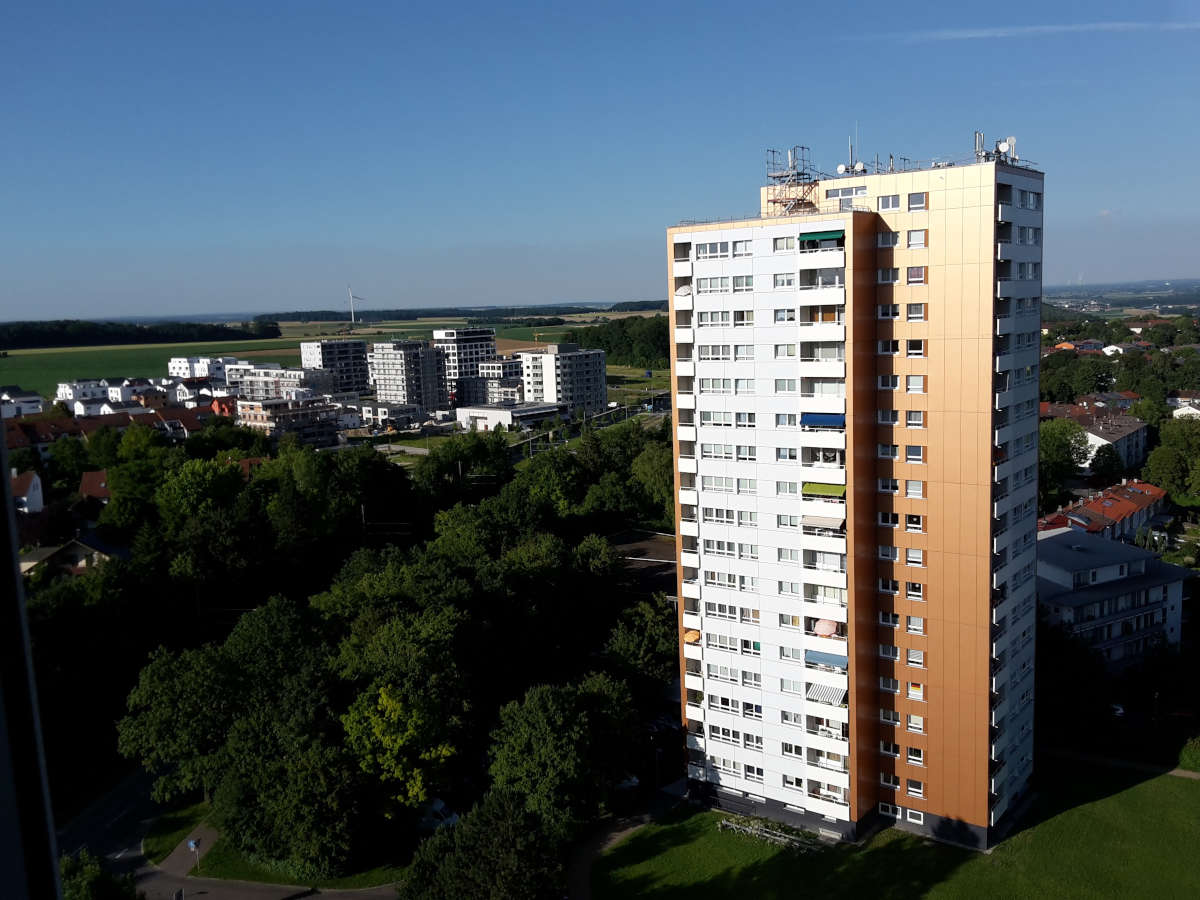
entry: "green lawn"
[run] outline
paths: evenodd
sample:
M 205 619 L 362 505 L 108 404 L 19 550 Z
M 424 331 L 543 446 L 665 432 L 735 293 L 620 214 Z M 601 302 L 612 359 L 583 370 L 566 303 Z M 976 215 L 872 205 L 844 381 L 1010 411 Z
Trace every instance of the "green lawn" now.
M 53 348 L 9 351 L 7 357 L 0 358 L 0 384 L 15 384 L 53 398 L 57 382 L 79 378 L 125 376 L 166 377 L 168 359 L 174 356 L 228 355 L 285 365 L 299 365 L 299 338 L 181 344 L 121 345 L 98 347 Z
M 580 326 L 568 325 L 562 326 L 550 325 L 533 327 L 525 326 L 497 327 L 497 338 L 513 340 L 534 340 L 548 342 L 559 342 L 565 340 L 566 333 Z
M 153 822 L 143 841 L 143 851 L 149 861 L 158 864 L 171 853 L 196 825 L 200 824 L 209 811 L 209 803 L 199 802 L 183 808 L 166 812 Z
M 1195 862 L 1200 836 L 1200 782 L 1166 775 L 1156 777 L 1077 766 L 1042 778 L 1039 796 L 1016 832 L 989 854 L 972 853 L 888 828 L 860 846 L 839 845 L 803 855 L 716 829 L 717 814 L 680 810 L 672 818 L 642 828 L 599 860 L 592 873 L 595 898 L 653 897 L 698 900 L 705 898 L 775 898 L 813 896 L 908 898 L 922 896 L 955 898 L 1094 897 L 1180 897 L 1200 895 L 1200 868 Z
M 308 887 L 335 889 L 349 889 L 373 887 L 398 881 L 404 871 L 403 867 L 381 866 L 341 878 L 308 880 L 298 882 L 296 878 L 250 860 L 225 840 L 219 838 L 202 859 L 198 868 L 193 868 L 189 874 L 205 877 L 283 884 L 301 884 Z
M 653 374 L 647 379 L 645 369 L 628 366 L 608 365 L 606 371 L 609 400 L 624 404 L 643 401 L 649 394 L 670 389 L 670 369 L 651 370 Z

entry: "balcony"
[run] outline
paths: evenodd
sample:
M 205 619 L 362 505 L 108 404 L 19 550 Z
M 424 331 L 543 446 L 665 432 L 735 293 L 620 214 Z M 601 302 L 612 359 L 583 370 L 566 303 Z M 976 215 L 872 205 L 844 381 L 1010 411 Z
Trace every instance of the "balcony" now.
M 815 412 L 841 414 L 845 413 L 846 404 L 844 395 L 831 395 L 822 393 L 802 392 L 799 395 L 800 399 L 799 408 L 805 412 Z
M 690 259 L 685 258 L 683 259 L 674 259 L 672 265 L 672 275 L 676 278 L 687 278 L 693 276 L 693 265 Z
M 695 365 L 694 361 L 688 358 L 677 358 L 675 365 L 675 374 L 679 377 L 692 377 L 695 373 Z
M 678 409 L 695 409 L 696 402 L 694 393 L 679 391 L 676 396 L 676 405 Z
M 686 345 L 691 345 L 694 341 L 694 330 L 690 327 L 676 327 L 675 332 L 675 340 L 677 344 Z
M 809 358 L 801 357 L 798 363 L 798 372 L 803 377 L 818 377 L 845 378 L 845 359 L 813 357 Z
M 689 579 L 682 582 L 682 593 L 685 598 L 699 599 L 700 595 L 700 582 L 696 579 Z M 696 643 L 700 639 L 697 637 Z
M 798 250 L 797 255 L 798 268 L 802 270 L 819 269 L 843 269 L 845 265 L 845 252 L 844 247 L 828 247 L 806 250 Z
M 699 568 L 699 554 L 694 551 L 687 551 L 685 550 L 680 552 L 681 565 L 695 569 Z
M 694 456 L 690 457 L 681 456 L 679 459 L 679 470 L 681 473 L 694 474 L 697 472 L 697 462 Z
M 800 321 L 795 324 L 801 329 L 800 334 L 803 340 L 845 342 L 845 324 L 840 321 Z
M 696 429 L 694 425 L 686 425 L 681 423 L 677 427 L 678 437 L 680 441 L 696 441 Z

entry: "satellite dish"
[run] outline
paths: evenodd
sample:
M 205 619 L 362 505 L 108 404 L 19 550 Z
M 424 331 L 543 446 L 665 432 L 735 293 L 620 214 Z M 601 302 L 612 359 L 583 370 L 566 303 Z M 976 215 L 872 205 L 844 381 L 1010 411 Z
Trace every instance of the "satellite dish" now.
M 861 160 L 855 164 L 855 171 L 859 173 L 865 172 L 866 165 Z
M 1007 154 L 1010 149 L 1010 144 L 1006 141 L 1001 141 L 997 146 L 998 152 L 1002 154 Z
M 846 168 L 845 164 L 839 164 L 836 170 L 838 175 L 842 175 L 846 173 Z

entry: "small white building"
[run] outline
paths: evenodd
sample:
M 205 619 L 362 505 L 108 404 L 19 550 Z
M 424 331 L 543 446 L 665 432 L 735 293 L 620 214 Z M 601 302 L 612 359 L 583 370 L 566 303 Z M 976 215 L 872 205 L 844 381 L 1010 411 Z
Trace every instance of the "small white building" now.
M 1175 408 L 1172 413 L 1173 418 L 1179 419 L 1184 418 L 1195 418 L 1200 417 L 1200 408 L 1190 405 L 1186 405 Z
M 378 402 L 373 403 L 367 402 L 360 405 L 359 410 L 363 425 L 370 427 L 382 427 L 393 426 L 397 428 L 406 427 L 418 423 L 421 418 L 421 407 L 415 404 L 384 403 Z
M 458 424 L 465 430 L 491 431 L 501 424 L 507 430 L 519 430 L 532 427 L 546 420 L 562 421 L 569 419 L 569 410 L 565 403 L 524 403 L 513 405 L 485 405 L 460 407 L 455 411 Z
M 233 357 L 172 357 L 168 363 L 168 376 L 184 379 L 191 378 L 202 378 L 220 381 L 224 381 L 226 377 L 226 367 L 231 364 L 236 363 L 237 359 Z
M 77 400 L 98 399 L 107 399 L 107 386 L 99 379 L 82 379 L 71 382 L 60 382 L 57 386 L 55 400 L 70 403 Z
M 565 403 L 572 414 L 578 409 L 588 413 L 602 412 L 607 402 L 606 371 L 606 355 L 602 349 L 580 349 L 576 343 L 549 344 L 543 351 L 521 351 L 523 390 L 525 402 Z
M 42 397 L 34 392 L 24 390 L 16 385 L 0 386 L 0 419 L 4 419 L 41 413 L 45 410 L 46 402 Z
M 37 473 L 32 470 L 20 473 L 15 469 L 11 469 L 11 489 L 17 513 L 36 514 L 43 510 L 44 504 L 41 480 Z

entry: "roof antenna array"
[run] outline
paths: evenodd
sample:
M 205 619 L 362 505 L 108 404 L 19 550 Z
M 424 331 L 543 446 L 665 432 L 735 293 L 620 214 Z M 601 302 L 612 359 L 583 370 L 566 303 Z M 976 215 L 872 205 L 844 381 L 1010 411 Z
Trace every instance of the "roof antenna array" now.
M 769 148 L 766 153 L 766 173 L 769 184 L 767 188 L 767 203 L 772 205 L 772 212 L 776 215 L 785 215 L 817 209 L 814 199 L 820 175 L 812 166 L 809 156 L 809 147 L 796 145 L 785 152 Z

